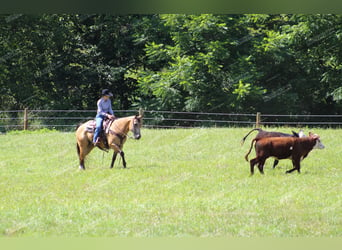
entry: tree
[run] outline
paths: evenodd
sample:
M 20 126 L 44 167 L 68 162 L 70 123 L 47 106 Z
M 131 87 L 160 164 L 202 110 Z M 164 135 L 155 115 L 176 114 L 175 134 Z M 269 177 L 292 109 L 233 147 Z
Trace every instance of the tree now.
M 21 109 L 25 107 L 41 109 L 95 109 L 95 104 L 102 88 L 110 88 L 114 93 L 114 107 L 119 110 L 142 106 L 148 109 L 187 111 L 236 112 L 246 113 L 260 111 L 264 113 L 341 113 L 342 88 L 340 79 L 342 66 L 341 61 L 342 15 L 214 15 L 210 14 L 196 15 L 87 15 L 69 14 L 21 15 L 0 15 L 0 86 L 1 92 L 0 101 L 1 109 Z
M 246 55 L 240 57 L 240 53 L 244 50 L 243 46 L 239 47 L 235 46 L 237 38 L 247 33 L 244 27 L 240 26 L 238 16 L 216 15 L 161 15 L 161 20 L 170 32 L 171 41 L 167 44 L 152 42 L 148 43 L 145 49 L 148 61 L 152 61 L 161 66 L 140 70 L 137 74 L 141 92 L 145 95 L 145 100 L 149 100 L 148 104 L 156 108 L 190 111 L 225 111 L 230 109 L 237 111 L 243 109 L 243 104 L 256 98 L 264 92 L 262 88 L 246 82 L 250 78 L 242 69 L 251 66 Z

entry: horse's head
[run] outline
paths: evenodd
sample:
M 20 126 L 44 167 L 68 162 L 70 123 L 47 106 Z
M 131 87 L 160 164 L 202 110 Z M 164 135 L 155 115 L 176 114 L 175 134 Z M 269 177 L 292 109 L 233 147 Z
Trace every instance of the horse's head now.
M 141 135 L 140 130 L 142 125 L 142 121 L 144 114 L 143 110 L 141 108 L 139 111 L 139 115 L 135 115 L 133 118 L 131 123 L 130 124 L 130 130 L 133 134 L 134 139 L 138 139 L 137 140 L 141 138 Z

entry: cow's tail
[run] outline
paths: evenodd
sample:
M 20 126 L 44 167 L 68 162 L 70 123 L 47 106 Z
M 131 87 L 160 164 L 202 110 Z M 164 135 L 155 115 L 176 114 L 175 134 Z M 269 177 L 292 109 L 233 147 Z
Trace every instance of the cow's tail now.
M 248 156 L 250 153 L 252 149 L 254 141 L 255 143 L 256 141 L 256 139 L 253 139 L 251 143 L 251 145 L 249 150 L 245 156 L 246 161 L 248 162 Z
M 243 145 L 246 139 L 249 135 L 251 133 L 254 131 L 259 131 L 259 132 L 263 129 L 258 128 L 254 128 L 256 129 L 253 129 L 244 137 L 243 138 L 241 141 L 241 147 Z

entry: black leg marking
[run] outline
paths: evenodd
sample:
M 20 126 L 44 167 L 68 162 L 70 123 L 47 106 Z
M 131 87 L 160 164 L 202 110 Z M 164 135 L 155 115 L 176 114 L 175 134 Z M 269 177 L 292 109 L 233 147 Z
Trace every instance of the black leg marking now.
M 80 160 L 80 164 L 79 169 L 81 170 L 85 170 L 84 161 L 85 160 Z
M 114 151 L 112 158 L 112 162 L 111 163 L 110 168 L 113 168 L 117 155 L 117 152 Z
M 126 168 L 126 164 L 124 152 L 122 151 L 121 150 L 120 154 L 123 161 L 123 167 Z

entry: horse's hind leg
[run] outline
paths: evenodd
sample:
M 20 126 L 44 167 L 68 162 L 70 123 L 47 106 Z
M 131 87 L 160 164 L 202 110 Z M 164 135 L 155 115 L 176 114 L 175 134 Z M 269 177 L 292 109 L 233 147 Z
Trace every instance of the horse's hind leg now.
M 82 170 L 85 170 L 85 165 L 84 163 L 86 155 L 88 155 L 90 152 L 94 147 L 91 143 L 87 143 L 87 145 L 84 145 L 84 144 L 80 146 L 79 144 L 77 145 L 79 150 L 78 149 L 79 155 L 79 160 L 80 164 L 79 168 Z
M 84 170 L 85 170 L 85 166 L 84 164 L 85 158 L 84 149 L 78 145 L 79 149 L 80 147 L 79 158 L 79 162 L 80 166 L 79 164 L 79 169 Z
M 78 142 L 76 144 L 77 152 L 79 159 L 79 165 L 80 163 L 79 167 L 80 169 L 85 170 L 84 161 L 83 151 Z

